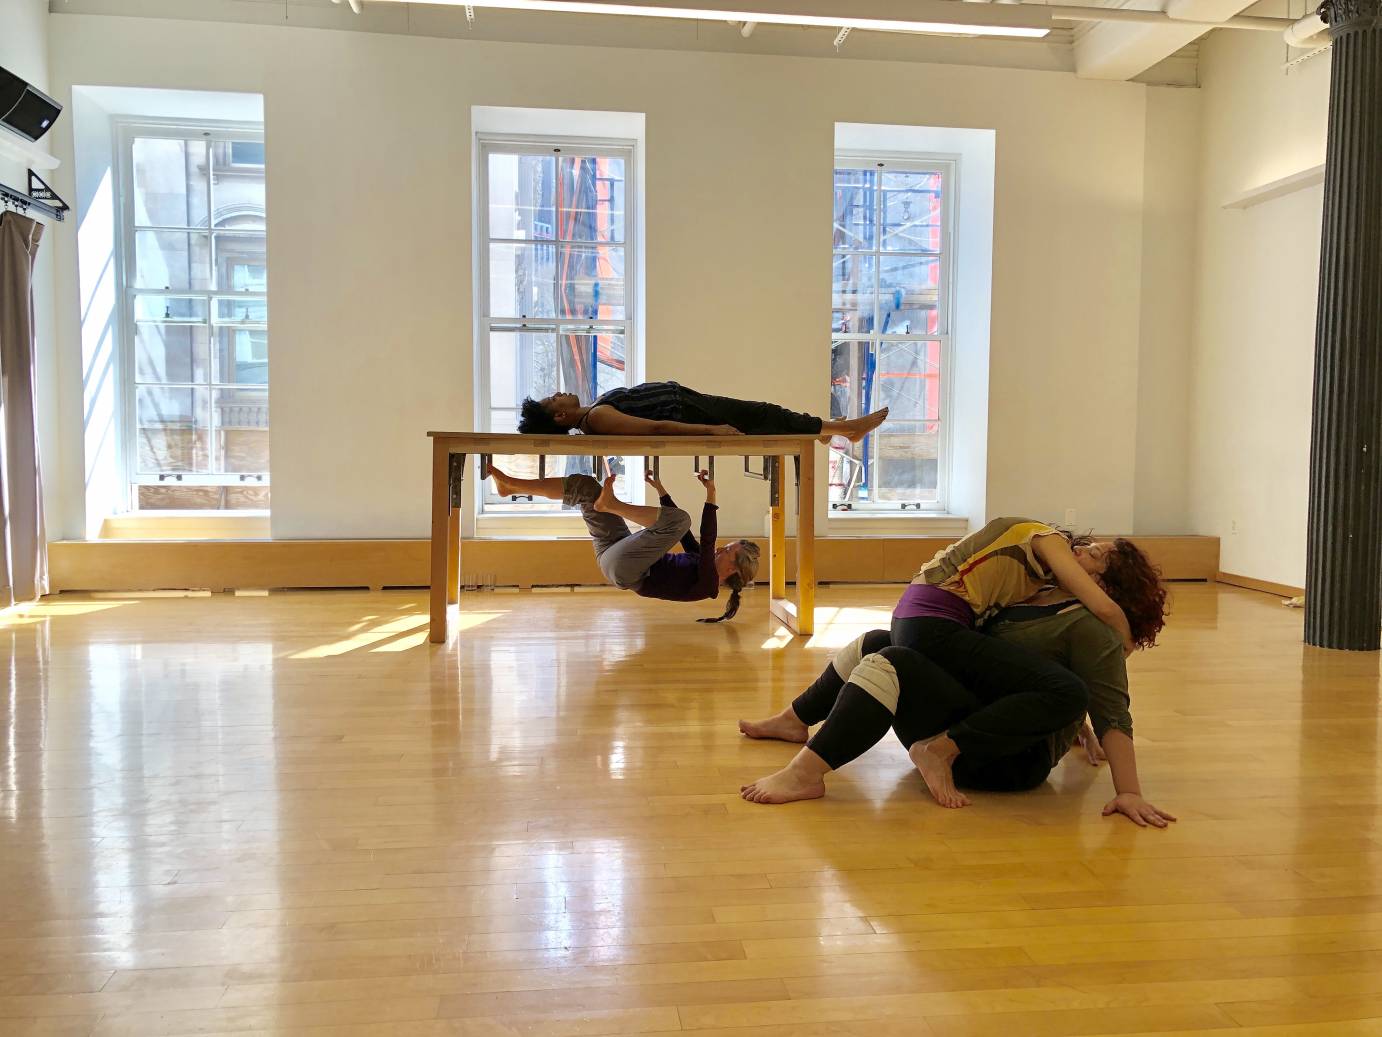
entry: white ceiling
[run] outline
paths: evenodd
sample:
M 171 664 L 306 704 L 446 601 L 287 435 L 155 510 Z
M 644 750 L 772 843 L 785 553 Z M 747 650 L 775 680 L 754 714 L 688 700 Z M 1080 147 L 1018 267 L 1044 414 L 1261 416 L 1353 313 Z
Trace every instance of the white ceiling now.
M 1143 31 L 1119 36 L 1141 35 L 1170 42 L 1144 46 L 1139 53 L 1148 57 L 1140 69 L 1100 78 L 1126 78 L 1181 86 L 1196 84 L 1195 49 L 1184 45 L 1200 33 L 1174 27 L 1083 23 L 1077 28 L 1061 23 L 1044 39 L 959 38 L 853 31 L 838 54 L 832 46 L 833 30 L 762 24 L 745 40 L 736 27 L 721 21 L 686 21 L 594 15 L 574 15 L 478 8 L 473 25 L 467 21 L 463 7 L 418 3 L 364 3 L 363 14 L 356 16 L 347 5 L 321 0 L 49 0 L 52 13 L 93 14 L 283 25 L 352 31 L 502 41 L 818 57 L 827 60 L 881 60 L 973 65 L 1076 72 L 1080 54 L 1095 54 L 1094 46 L 1083 41 L 1110 28 Z M 1201 0 L 1206 3 L 1234 3 L 1238 0 Z M 1106 0 L 1074 0 L 1084 6 Z M 1128 0 L 1113 0 L 1113 6 L 1123 6 Z

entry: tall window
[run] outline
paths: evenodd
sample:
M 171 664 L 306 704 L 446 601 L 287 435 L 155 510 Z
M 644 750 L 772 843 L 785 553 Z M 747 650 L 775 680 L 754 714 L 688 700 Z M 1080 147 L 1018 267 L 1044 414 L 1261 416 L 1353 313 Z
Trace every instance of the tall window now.
M 889 421 L 857 445 L 838 438 L 830 451 L 830 500 L 832 510 L 942 510 L 945 504 L 946 374 L 950 328 L 950 208 L 948 194 L 954 176 L 951 163 L 837 156 L 834 180 L 831 399 L 831 417 L 852 417 L 890 406 Z
M 481 276 L 479 363 L 479 411 L 487 432 L 515 432 L 523 398 L 543 398 L 557 392 L 576 394 L 584 405 L 610 389 L 631 384 L 633 309 L 630 200 L 634 197 L 632 148 L 556 140 L 540 144 L 482 141 L 479 172 L 481 208 L 478 218 Z M 489 512 L 555 511 L 552 501 L 514 502 L 494 495 L 492 482 L 485 481 L 482 508 Z M 591 459 L 552 457 L 546 475 L 592 471 Z M 538 458 L 514 457 L 495 460 L 525 478 L 538 475 Z
M 268 317 L 264 146 L 259 128 L 228 130 L 182 125 L 122 126 L 123 259 L 127 457 L 132 502 L 135 509 L 265 509 L 269 504 Z

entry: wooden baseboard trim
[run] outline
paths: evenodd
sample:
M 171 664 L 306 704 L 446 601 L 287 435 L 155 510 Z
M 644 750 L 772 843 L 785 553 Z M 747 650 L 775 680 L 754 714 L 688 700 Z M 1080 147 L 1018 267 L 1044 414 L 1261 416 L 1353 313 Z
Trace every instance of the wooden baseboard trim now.
M 1215 577 L 1216 582 L 1251 590 L 1258 591 L 1286 598 L 1302 596 L 1305 592 L 1304 588 L 1267 581 L 1230 573 L 1218 572 Z
M 335 540 L 123 541 L 63 541 L 49 544 L 50 583 L 55 591 L 140 591 L 190 589 L 231 590 L 236 589 L 425 587 L 429 581 L 429 542 L 425 540 Z M 554 539 L 473 539 L 462 542 L 461 575 L 464 583 L 477 586 L 603 585 L 587 538 Z M 922 564 L 956 537 L 818 537 L 816 555 L 817 580 L 824 583 L 905 583 Z M 1218 570 L 1219 544 L 1217 537 L 1133 537 L 1171 580 L 1212 580 Z M 788 581 L 795 579 L 795 548 L 790 538 L 787 553 Z M 754 537 L 765 552 L 767 542 Z

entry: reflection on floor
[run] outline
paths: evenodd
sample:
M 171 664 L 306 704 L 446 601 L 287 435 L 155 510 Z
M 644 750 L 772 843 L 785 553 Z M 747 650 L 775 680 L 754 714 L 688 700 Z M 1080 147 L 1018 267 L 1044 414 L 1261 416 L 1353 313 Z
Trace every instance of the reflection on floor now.
M 825 589 L 812 642 L 779 636 L 757 591 L 734 622 L 709 628 L 692 620 L 713 610 L 609 593 L 472 594 L 450 647 L 427 646 L 423 594 L 291 593 L 262 596 L 62 598 L 0 617 L 0 892 L 0 1033 L 148 1035 L 215 1032 L 592 1035 L 683 1031 L 775 1037 L 836 1034 L 1041 1035 L 1235 1030 L 1277 1034 L 1382 1034 L 1382 836 L 1377 657 L 1303 649 L 1300 614 L 1256 592 L 1181 584 L 1163 647 L 1133 660 L 1133 694 L 1143 783 L 1149 798 L 1182 818 L 1164 833 L 1101 817 L 1109 776 L 1069 758 L 1042 789 L 948 813 L 931 805 L 899 746 L 889 740 L 832 780 L 826 800 L 770 809 L 740 802 L 737 787 L 786 761 L 790 747 L 741 740 L 734 720 L 774 712 L 821 669 L 832 647 L 885 620 L 897 587 Z

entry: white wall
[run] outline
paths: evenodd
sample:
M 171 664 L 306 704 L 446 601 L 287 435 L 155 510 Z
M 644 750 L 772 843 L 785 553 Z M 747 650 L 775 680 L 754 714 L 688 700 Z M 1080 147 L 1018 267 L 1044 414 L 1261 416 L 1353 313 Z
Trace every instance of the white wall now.
M 647 376 L 673 377 L 715 393 L 768 396 L 801 410 L 827 404 L 831 166 L 835 122 L 882 122 L 994 129 L 998 131 L 987 494 L 988 511 L 1061 517 L 1072 506 L 1081 525 L 1123 531 L 1133 526 L 1142 295 L 1162 295 L 1157 273 L 1144 273 L 1143 210 L 1146 87 L 1077 80 L 1068 74 L 951 66 L 476 42 L 267 27 L 57 14 L 51 51 L 56 94 L 64 99 L 76 83 L 263 92 L 269 167 L 273 527 L 275 536 L 418 536 L 427 533 L 428 428 L 471 428 L 470 107 L 475 104 L 646 112 L 647 121 Z M 734 479 L 723 488 L 726 532 L 761 530 L 761 485 Z M 60 305 L 77 306 L 76 290 L 65 285 Z
M 1243 191 L 1324 162 L 1330 58 L 1322 55 L 1285 74 L 1281 41 L 1267 34 L 1217 32 L 1202 44 L 1203 118 L 1200 253 L 1195 332 L 1190 497 L 1194 530 L 1222 537 L 1222 570 L 1299 587 L 1304 584 L 1310 426 L 1316 300 L 1323 192 L 1318 185 L 1246 210 L 1224 210 L 1223 202 Z
M 1185 143 L 1198 139 L 1201 107 L 1200 91 L 1158 87 L 1148 89 L 1145 141 L 1140 343 L 1137 373 L 1137 409 L 1133 531 L 1142 534 L 1174 534 L 1189 531 L 1187 484 L 1190 431 L 1190 382 L 1197 241 L 1196 229 L 1199 195 L 1199 152 Z
M 45 228 L 36 259 L 33 285 L 37 379 L 37 406 L 41 461 L 45 467 L 44 505 L 47 516 L 61 513 L 64 506 L 62 496 L 63 480 L 54 476 L 49 462 L 55 451 L 50 449 L 62 436 L 57 372 L 57 354 L 54 321 L 54 254 L 56 238 L 63 232 L 63 224 L 44 220 Z M 0 65 L 52 95 L 48 58 L 49 13 L 47 0 L 0 0 Z M 0 156 L 0 182 L 27 192 L 27 164 Z M 56 130 L 50 130 L 38 146 L 50 151 L 52 139 L 62 128 L 61 117 Z M 51 184 L 52 177 L 41 173 Z

